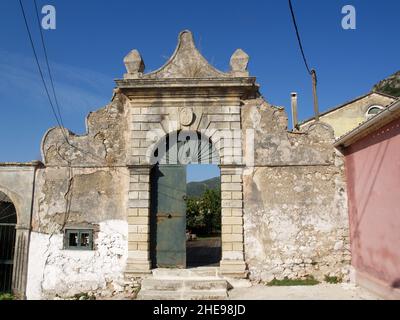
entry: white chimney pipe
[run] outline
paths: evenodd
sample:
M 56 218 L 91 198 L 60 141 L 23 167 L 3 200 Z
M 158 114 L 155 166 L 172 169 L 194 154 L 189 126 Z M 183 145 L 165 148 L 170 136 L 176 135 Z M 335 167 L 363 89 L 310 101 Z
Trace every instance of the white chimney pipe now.
M 298 128 L 298 123 L 297 106 L 297 94 L 296 92 L 292 92 L 291 95 L 291 108 L 292 116 L 293 130 L 299 129 Z

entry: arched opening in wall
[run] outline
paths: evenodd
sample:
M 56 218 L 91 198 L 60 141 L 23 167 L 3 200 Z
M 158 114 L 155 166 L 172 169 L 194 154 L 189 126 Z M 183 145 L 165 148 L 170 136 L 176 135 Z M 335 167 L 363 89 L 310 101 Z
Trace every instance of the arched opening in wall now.
M 218 265 L 221 258 L 221 199 L 219 169 L 219 156 L 215 147 L 209 138 L 197 132 L 189 131 L 179 131 L 167 135 L 158 142 L 157 146 L 152 152 L 150 161 L 153 166 L 151 176 L 151 187 L 150 242 L 150 253 L 153 268 L 181 268 L 203 266 Z
M 381 112 L 384 108 L 383 106 L 377 105 L 373 105 L 368 108 L 368 109 L 365 116 L 366 116 L 366 119 L 368 119 L 372 117 Z
M 10 293 L 12 289 L 13 267 L 16 231 L 17 216 L 15 207 L 11 200 L 4 193 L 0 192 L 0 293 Z

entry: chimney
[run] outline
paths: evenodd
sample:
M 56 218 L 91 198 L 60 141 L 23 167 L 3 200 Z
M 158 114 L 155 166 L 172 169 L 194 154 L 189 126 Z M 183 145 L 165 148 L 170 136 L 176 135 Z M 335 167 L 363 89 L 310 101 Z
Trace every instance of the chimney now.
M 298 128 L 298 123 L 297 106 L 297 94 L 296 92 L 292 92 L 291 95 L 291 110 L 292 114 L 293 130 L 299 129 Z

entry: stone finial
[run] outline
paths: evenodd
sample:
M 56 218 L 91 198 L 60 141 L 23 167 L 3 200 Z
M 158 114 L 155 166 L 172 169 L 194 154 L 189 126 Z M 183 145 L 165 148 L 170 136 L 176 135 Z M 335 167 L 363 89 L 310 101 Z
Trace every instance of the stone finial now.
M 232 56 L 230 60 L 231 74 L 235 76 L 248 76 L 249 74 L 247 70 L 247 68 L 249 60 L 249 56 L 241 49 L 237 49 Z
M 124 63 L 126 67 L 127 71 L 127 72 L 124 76 L 125 79 L 134 78 L 138 78 L 142 75 L 145 68 L 145 66 L 142 58 L 139 52 L 135 49 L 134 48 L 124 59 Z

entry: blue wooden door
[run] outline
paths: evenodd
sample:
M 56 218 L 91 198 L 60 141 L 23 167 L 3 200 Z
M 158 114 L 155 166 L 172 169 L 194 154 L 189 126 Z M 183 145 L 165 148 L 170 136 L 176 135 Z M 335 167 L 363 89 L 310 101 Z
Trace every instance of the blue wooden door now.
M 156 267 L 173 268 L 186 268 L 186 204 L 185 200 L 186 194 L 186 167 L 182 165 L 158 165 L 153 168 L 152 179 L 152 224 L 153 262 Z

